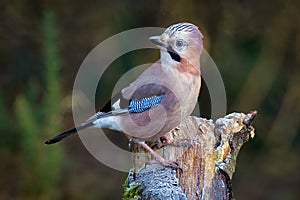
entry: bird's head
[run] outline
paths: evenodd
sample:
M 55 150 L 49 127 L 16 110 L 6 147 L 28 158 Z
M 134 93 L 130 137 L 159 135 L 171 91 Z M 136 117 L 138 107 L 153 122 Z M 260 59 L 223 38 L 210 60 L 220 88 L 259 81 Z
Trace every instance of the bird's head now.
M 150 37 L 149 40 L 160 47 L 161 51 L 161 60 L 162 64 L 167 64 L 165 65 L 180 63 L 184 59 L 188 61 L 192 64 L 197 65 L 199 64 L 200 56 L 201 52 L 203 48 L 203 43 L 202 39 L 203 37 L 197 26 L 190 23 L 179 23 L 170 26 L 166 29 L 162 35 Z

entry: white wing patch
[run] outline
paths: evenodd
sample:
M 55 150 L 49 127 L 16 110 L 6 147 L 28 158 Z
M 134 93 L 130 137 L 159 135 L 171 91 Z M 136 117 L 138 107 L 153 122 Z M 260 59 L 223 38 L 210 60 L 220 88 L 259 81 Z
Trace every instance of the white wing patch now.
M 112 106 L 115 110 L 120 109 L 120 99 L 118 99 Z

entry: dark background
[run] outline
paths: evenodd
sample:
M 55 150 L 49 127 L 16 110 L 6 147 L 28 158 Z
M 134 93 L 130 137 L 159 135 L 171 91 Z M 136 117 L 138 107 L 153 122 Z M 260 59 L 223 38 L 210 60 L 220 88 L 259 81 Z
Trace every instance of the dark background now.
M 18 0 L 13 1 L 3 0 L 0 4 L 0 65 L 1 69 L 0 78 L 0 154 L 1 158 L 0 171 L 0 199 L 120 199 L 122 195 L 122 186 L 127 173 L 119 172 L 103 165 L 91 156 L 84 147 L 77 136 L 70 138 L 62 143 L 49 147 L 42 144 L 45 139 L 73 126 L 72 109 L 72 89 L 77 71 L 87 54 L 98 44 L 109 37 L 122 31 L 134 28 L 151 26 L 166 27 L 174 23 L 186 21 L 196 24 L 204 35 L 204 46 L 216 63 L 222 75 L 226 89 L 228 104 L 228 113 L 235 111 L 247 112 L 253 109 L 258 110 L 259 114 L 255 121 L 256 137 L 243 147 L 238 158 L 237 167 L 233 180 L 234 195 L 236 199 L 283 199 L 288 200 L 299 199 L 300 173 L 300 131 L 299 127 L 300 117 L 300 2 L 295 0 L 276 0 L 272 1 L 260 0 L 198 1 L 135 1 L 124 0 L 96 1 L 44 0 L 40 1 Z M 155 61 L 159 55 L 157 50 L 142 50 L 125 55 L 114 62 L 113 70 L 100 81 L 104 86 L 99 93 L 108 94 L 118 76 L 136 65 Z M 201 116 L 208 117 L 210 111 L 204 108 L 211 106 L 204 88 L 200 97 L 203 110 Z M 98 94 L 97 103 L 100 109 L 105 103 Z M 118 139 L 122 145 L 126 145 L 128 140 L 123 136 Z

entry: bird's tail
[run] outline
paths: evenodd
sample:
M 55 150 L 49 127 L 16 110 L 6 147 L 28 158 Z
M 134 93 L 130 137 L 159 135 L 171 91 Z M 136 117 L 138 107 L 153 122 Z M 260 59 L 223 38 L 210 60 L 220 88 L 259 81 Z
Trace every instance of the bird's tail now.
M 45 144 L 53 144 L 58 142 L 71 135 L 75 134 L 76 132 L 89 127 L 93 127 L 95 125 L 94 122 L 98 119 L 111 116 L 114 114 L 112 111 L 107 113 L 99 112 L 95 114 L 95 115 L 88 119 L 88 120 L 77 127 L 75 127 L 64 132 L 46 141 L 45 140 Z
M 81 130 L 88 127 L 92 126 L 94 124 L 91 122 L 89 123 L 85 123 L 77 127 L 75 127 L 64 132 L 46 141 L 45 140 L 45 144 L 52 144 L 56 143 L 73 134 L 77 133 L 77 131 Z

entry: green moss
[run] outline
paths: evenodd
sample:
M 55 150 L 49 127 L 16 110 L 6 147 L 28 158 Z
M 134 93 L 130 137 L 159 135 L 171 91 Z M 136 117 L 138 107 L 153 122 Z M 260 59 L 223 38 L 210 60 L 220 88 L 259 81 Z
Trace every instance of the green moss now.
M 140 193 L 140 188 L 141 184 L 137 183 L 134 183 L 134 182 L 128 185 L 128 180 L 126 179 L 125 183 L 123 185 L 124 191 L 123 200 L 130 200 L 137 199 L 141 199 L 139 195 Z

